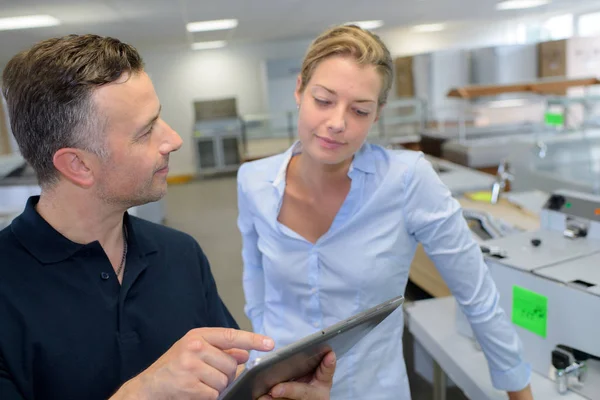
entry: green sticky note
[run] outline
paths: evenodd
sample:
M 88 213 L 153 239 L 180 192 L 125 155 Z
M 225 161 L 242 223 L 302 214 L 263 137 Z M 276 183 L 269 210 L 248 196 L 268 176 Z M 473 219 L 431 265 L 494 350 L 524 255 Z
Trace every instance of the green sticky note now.
M 547 125 L 558 126 L 562 126 L 564 123 L 564 115 L 559 113 L 545 113 L 544 118 L 545 116 L 545 122 Z
M 480 192 L 469 193 L 468 192 L 467 197 L 475 201 L 486 202 L 490 203 L 492 199 L 492 193 L 489 191 L 482 191 Z
M 518 286 L 513 286 L 512 322 L 517 325 L 534 333 L 546 339 L 547 317 L 547 297 Z

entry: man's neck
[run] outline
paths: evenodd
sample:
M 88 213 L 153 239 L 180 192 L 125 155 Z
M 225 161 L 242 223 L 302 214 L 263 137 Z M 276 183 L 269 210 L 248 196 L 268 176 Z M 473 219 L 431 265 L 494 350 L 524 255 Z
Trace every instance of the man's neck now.
M 86 244 L 96 241 L 106 250 L 122 246 L 123 234 L 123 215 L 126 210 L 117 206 L 110 205 L 100 200 L 86 196 L 81 193 L 71 193 L 70 188 L 63 190 L 51 190 L 43 191 L 36 207 L 37 212 L 57 231 L 68 239 L 76 243 Z

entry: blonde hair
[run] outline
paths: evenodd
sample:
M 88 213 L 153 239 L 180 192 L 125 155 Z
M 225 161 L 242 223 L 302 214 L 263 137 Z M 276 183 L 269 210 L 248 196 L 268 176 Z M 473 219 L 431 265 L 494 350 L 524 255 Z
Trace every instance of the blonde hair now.
M 343 25 L 331 28 L 319 35 L 311 44 L 302 63 L 300 92 L 303 92 L 320 62 L 329 57 L 339 55 L 353 57 L 359 65 L 374 65 L 382 80 L 382 88 L 378 100 L 378 105 L 382 106 L 386 103 L 393 79 L 393 62 L 389 50 L 378 36 L 355 25 Z

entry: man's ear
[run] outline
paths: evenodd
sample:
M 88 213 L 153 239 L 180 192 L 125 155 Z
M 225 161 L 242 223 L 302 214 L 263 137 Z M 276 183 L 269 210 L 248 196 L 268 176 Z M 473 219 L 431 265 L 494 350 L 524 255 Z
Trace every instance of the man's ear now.
M 53 163 L 55 167 L 65 179 L 78 186 L 84 188 L 88 188 L 92 186 L 94 182 L 94 177 L 92 169 L 92 155 L 80 149 L 70 148 L 62 148 L 55 153 L 53 159 Z

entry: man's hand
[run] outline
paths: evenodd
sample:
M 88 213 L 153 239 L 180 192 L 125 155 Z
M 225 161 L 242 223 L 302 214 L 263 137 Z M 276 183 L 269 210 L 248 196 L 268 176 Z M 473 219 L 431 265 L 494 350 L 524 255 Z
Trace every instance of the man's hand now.
M 245 364 L 239 364 L 237 368 L 235 379 L 237 379 L 245 369 Z
M 271 391 L 269 395 L 262 396 L 259 400 L 271 400 L 275 399 L 298 400 L 329 400 L 332 385 L 336 362 L 335 354 L 331 351 L 322 360 L 314 375 L 299 380 L 294 382 L 287 382 L 276 385 Z
M 527 387 L 520 391 L 516 392 L 508 392 L 509 400 L 533 400 L 533 396 L 529 384 Z
M 161 357 L 157 361 L 135 378 L 125 384 L 110 400 L 125 399 L 153 400 L 174 399 L 214 400 L 228 385 L 235 378 L 238 365 L 245 363 L 249 357 L 247 350 L 271 351 L 275 345 L 271 339 L 261 335 L 232 329 L 218 328 L 203 328 L 192 330 L 176 343 Z

